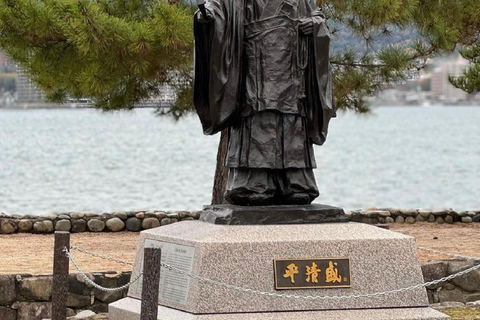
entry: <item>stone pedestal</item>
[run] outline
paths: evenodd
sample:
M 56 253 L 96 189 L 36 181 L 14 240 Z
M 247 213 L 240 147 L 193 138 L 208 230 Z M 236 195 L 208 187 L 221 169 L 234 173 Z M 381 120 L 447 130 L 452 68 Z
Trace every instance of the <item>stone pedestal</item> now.
M 411 286 L 424 282 L 417 256 L 415 243 L 412 237 L 364 224 L 352 223 L 337 223 L 290 225 L 219 225 L 198 221 L 186 221 L 142 232 L 137 252 L 137 257 L 132 277 L 136 277 L 142 269 L 143 247 L 162 246 L 162 261 L 199 276 L 235 286 L 267 292 L 306 296 L 332 296 L 355 295 L 387 291 Z M 450 319 L 441 313 L 429 308 L 425 288 L 382 296 L 344 299 L 310 300 L 262 295 L 224 287 L 190 278 L 162 268 L 160 284 L 159 319 L 165 320 L 212 319 L 224 320 L 237 319 L 340 319 L 393 319 L 412 320 L 421 319 L 430 320 Z M 349 258 L 351 287 L 347 288 L 275 290 L 273 260 L 279 259 L 327 258 Z M 110 320 L 127 320 L 139 319 L 140 308 L 141 280 L 130 287 L 128 297 L 109 305 Z

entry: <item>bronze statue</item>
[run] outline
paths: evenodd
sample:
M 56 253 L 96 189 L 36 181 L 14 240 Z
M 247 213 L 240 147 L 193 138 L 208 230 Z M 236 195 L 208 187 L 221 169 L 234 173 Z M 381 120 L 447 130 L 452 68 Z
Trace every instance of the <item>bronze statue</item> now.
M 211 135 L 228 128 L 229 140 L 225 165 L 230 169 L 225 197 L 231 204 L 244 205 L 310 204 L 319 194 L 312 169 L 316 167 L 312 144 L 322 145 L 325 141 L 330 118 L 335 116 L 332 93 L 332 78 L 329 60 L 330 38 L 323 15 L 316 5 L 315 0 L 213 0 L 200 6 L 204 14 L 197 12 L 194 19 L 195 45 L 195 68 L 194 103 L 205 133 Z

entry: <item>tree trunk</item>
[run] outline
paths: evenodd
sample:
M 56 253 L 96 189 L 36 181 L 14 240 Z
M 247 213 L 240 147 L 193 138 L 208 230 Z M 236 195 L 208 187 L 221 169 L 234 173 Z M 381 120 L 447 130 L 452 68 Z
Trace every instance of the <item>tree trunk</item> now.
M 212 204 L 224 204 L 228 202 L 224 199 L 224 195 L 226 188 L 228 173 L 228 168 L 224 166 L 224 163 L 227 151 L 228 141 L 228 129 L 226 129 L 221 132 L 221 136 L 218 149 L 217 155 L 216 170 L 214 179 L 214 183 L 212 197 Z

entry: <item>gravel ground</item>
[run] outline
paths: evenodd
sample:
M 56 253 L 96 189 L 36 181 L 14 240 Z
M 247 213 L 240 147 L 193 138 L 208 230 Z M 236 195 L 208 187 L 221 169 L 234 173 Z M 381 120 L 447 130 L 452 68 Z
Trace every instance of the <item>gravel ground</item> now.
M 12 235 L 0 235 L 1 250 L 0 255 L 0 274 L 19 274 L 23 273 L 36 274 L 52 274 L 54 234 L 43 235 L 37 234 L 14 234 Z M 414 236 L 418 245 L 442 251 L 472 256 L 480 257 L 480 224 L 453 224 L 417 223 L 412 225 L 404 224 L 400 225 L 394 224 L 389 226 L 391 230 Z M 133 262 L 139 234 L 131 232 L 122 232 L 118 233 L 89 233 L 71 234 L 71 244 L 98 253 L 107 255 L 127 261 Z M 121 264 L 92 257 L 79 252 L 73 251 L 74 257 L 82 269 L 89 272 L 100 271 L 128 271 L 132 268 Z M 432 259 L 444 259 L 449 257 L 430 253 L 419 250 L 419 257 L 422 263 Z M 69 270 L 74 271 L 72 264 Z

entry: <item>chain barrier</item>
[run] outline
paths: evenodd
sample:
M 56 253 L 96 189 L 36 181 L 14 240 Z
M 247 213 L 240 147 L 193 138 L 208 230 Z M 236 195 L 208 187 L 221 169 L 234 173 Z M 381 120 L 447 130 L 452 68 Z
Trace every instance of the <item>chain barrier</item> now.
M 80 275 L 84 278 L 85 282 L 91 285 L 95 288 L 102 291 L 111 292 L 121 291 L 128 288 L 134 283 L 139 280 L 142 275 L 142 273 L 126 284 L 122 286 L 114 288 L 107 288 L 99 285 L 93 281 L 81 270 L 76 262 L 71 255 L 70 251 L 65 247 L 63 251 L 66 255 L 77 271 Z M 107 257 L 105 256 L 102 258 L 104 259 Z M 107 259 L 113 261 L 118 259 L 113 260 L 109 259 Z M 94 255 L 97 256 L 102 257 L 99 255 Z
M 304 295 L 282 294 L 271 292 L 267 292 L 249 288 L 229 284 L 196 275 L 167 264 L 161 261 L 161 266 L 169 271 L 184 275 L 203 283 L 208 283 L 217 286 L 235 290 L 247 293 L 251 293 L 265 296 L 269 296 L 281 298 L 285 298 L 311 300 L 340 300 L 345 299 L 368 298 L 406 292 L 442 283 L 467 274 L 480 268 L 480 264 L 476 265 L 454 274 L 432 281 L 403 288 L 388 291 L 371 293 L 365 294 L 347 295 L 319 296 Z M 139 280 L 143 273 L 139 273 L 135 278 L 125 285 L 117 288 L 106 288 L 99 285 L 94 282 L 80 269 L 67 248 L 63 250 L 76 269 L 82 276 L 86 282 L 98 289 L 104 291 L 118 291 L 123 290 Z M 128 262 L 91 252 L 87 250 L 76 247 L 72 247 L 72 249 L 97 257 L 107 260 L 132 265 L 134 264 Z M 419 247 L 420 250 L 424 250 L 465 259 L 469 259 L 480 260 L 479 258 L 464 256 L 442 252 L 430 248 Z

